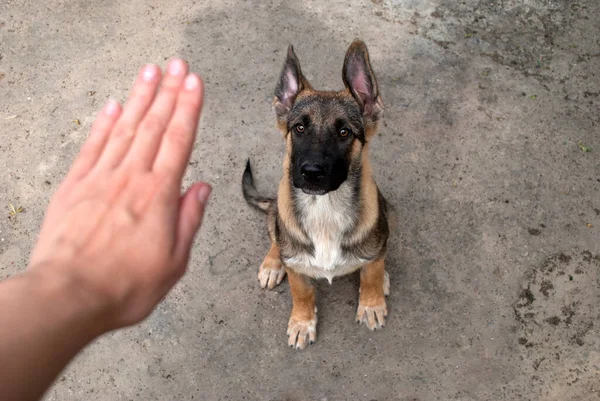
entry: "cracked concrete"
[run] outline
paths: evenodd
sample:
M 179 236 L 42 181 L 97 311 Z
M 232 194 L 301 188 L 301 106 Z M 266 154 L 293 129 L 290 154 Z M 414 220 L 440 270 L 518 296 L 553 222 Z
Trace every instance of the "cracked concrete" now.
M 69 167 L 101 104 L 110 96 L 123 101 L 139 67 L 148 61 L 164 65 L 170 56 L 184 56 L 205 79 L 207 99 L 198 141 L 187 173 L 186 184 L 201 178 L 215 184 L 214 195 L 186 277 L 148 320 L 139 326 L 107 335 L 85 350 L 60 377 L 46 400 L 170 400 L 174 399 L 357 400 L 600 400 L 600 356 L 598 340 L 600 279 L 597 260 L 600 250 L 600 98 L 600 6 L 596 1 L 496 0 L 383 0 L 344 2 L 131 1 L 82 2 L 6 0 L 0 6 L 0 165 L 4 173 L 0 191 L 5 214 L 0 220 L 0 280 L 24 269 L 49 197 Z M 253 159 L 257 183 L 264 192 L 275 193 L 284 149 L 269 105 L 288 43 L 293 43 L 308 79 L 318 88 L 341 88 L 341 68 L 346 48 L 355 36 L 366 40 L 386 108 L 383 127 L 370 152 L 379 186 L 399 212 L 400 228 L 391 242 L 388 262 L 391 278 L 390 314 L 384 331 L 371 332 L 354 323 L 358 284 L 355 275 L 319 285 L 319 337 L 316 344 L 299 353 L 287 348 L 285 332 L 291 304 L 287 282 L 273 292 L 260 291 L 256 271 L 269 246 L 263 217 L 245 205 L 240 192 L 241 173 L 247 156 Z M 25 210 L 10 218 L 8 203 Z

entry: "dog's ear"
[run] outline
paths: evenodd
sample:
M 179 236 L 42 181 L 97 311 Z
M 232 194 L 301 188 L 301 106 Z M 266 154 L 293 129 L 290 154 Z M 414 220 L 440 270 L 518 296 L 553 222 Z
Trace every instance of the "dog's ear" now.
M 302 90 L 312 88 L 307 80 L 303 77 L 299 61 L 293 49 L 292 44 L 288 48 L 287 57 L 282 70 L 279 81 L 275 90 L 275 97 L 273 103 L 278 120 L 285 120 L 294 103 L 297 96 Z
M 375 127 L 383 112 L 383 104 L 379 94 L 376 79 L 370 64 L 368 51 L 366 46 L 361 40 L 356 40 L 350 46 L 346 54 L 343 69 L 343 80 L 345 85 L 360 105 L 365 124 L 368 128 Z

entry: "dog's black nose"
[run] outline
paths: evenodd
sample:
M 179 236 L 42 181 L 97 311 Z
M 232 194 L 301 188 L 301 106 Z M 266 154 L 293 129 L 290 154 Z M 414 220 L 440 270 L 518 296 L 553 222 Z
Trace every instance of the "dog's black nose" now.
M 307 182 L 312 184 L 316 184 L 320 182 L 325 176 L 326 171 L 324 166 L 320 164 L 314 163 L 304 163 L 301 167 L 301 172 L 303 179 Z

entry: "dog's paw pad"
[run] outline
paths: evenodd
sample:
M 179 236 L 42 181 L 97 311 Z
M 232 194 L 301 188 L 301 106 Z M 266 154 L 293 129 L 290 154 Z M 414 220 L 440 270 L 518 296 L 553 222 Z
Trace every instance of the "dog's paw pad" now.
M 309 320 L 299 321 L 290 317 L 287 333 L 288 337 L 288 345 L 298 350 L 304 349 L 307 345 L 312 344 L 316 341 L 317 332 L 316 329 L 317 319 L 315 315 L 315 319 Z
M 387 315 L 387 307 L 384 301 L 381 305 L 371 306 L 365 306 L 360 303 L 357 310 L 356 319 L 357 323 L 365 323 L 367 327 L 371 330 L 382 329 L 385 325 L 385 318 Z
M 276 286 L 280 284 L 285 276 L 286 272 L 279 260 L 265 259 L 261 265 L 259 269 L 258 275 L 258 279 L 260 283 L 261 288 L 267 288 L 271 290 Z
M 386 269 L 386 271 L 384 273 L 384 278 L 383 289 L 385 297 L 390 295 L 390 279 L 389 274 Z

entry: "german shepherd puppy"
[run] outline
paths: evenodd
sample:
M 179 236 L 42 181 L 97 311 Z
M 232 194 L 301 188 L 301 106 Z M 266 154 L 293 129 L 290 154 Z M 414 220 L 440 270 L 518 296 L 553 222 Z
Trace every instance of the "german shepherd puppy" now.
M 387 311 L 385 296 L 389 294 L 389 277 L 383 266 L 389 232 L 388 223 L 389 208 L 373 179 L 368 154 L 370 140 L 376 133 L 383 109 L 375 76 L 372 70 L 366 45 L 358 40 L 353 42 L 346 53 L 342 74 L 345 89 L 340 91 L 319 91 L 314 89 L 302 74 L 299 61 L 291 45 L 276 88 L 273 104 L 278 125 L 286 144 L 286 153 L 283 163 L 283 174 L 276 199 L 261 196 L 256 190 L 249 161 L 243 174 L 242 189 L 247 203 L 268 214 L 268 230 L 272 245 L 259 269 L 258 276 L 261 287 L 271 289 L 280 284 L 287 271 L 293 302 L 293 306 L 288 326 L 289 345 L 301 350 L 316 340 L 317 310 L 315 303 L 315 289 L 310 279 L 326 278 L 331 284 L 333 278 L 360 270 L 359 302 L 356 319 L 372 330 L 384 327 Z

